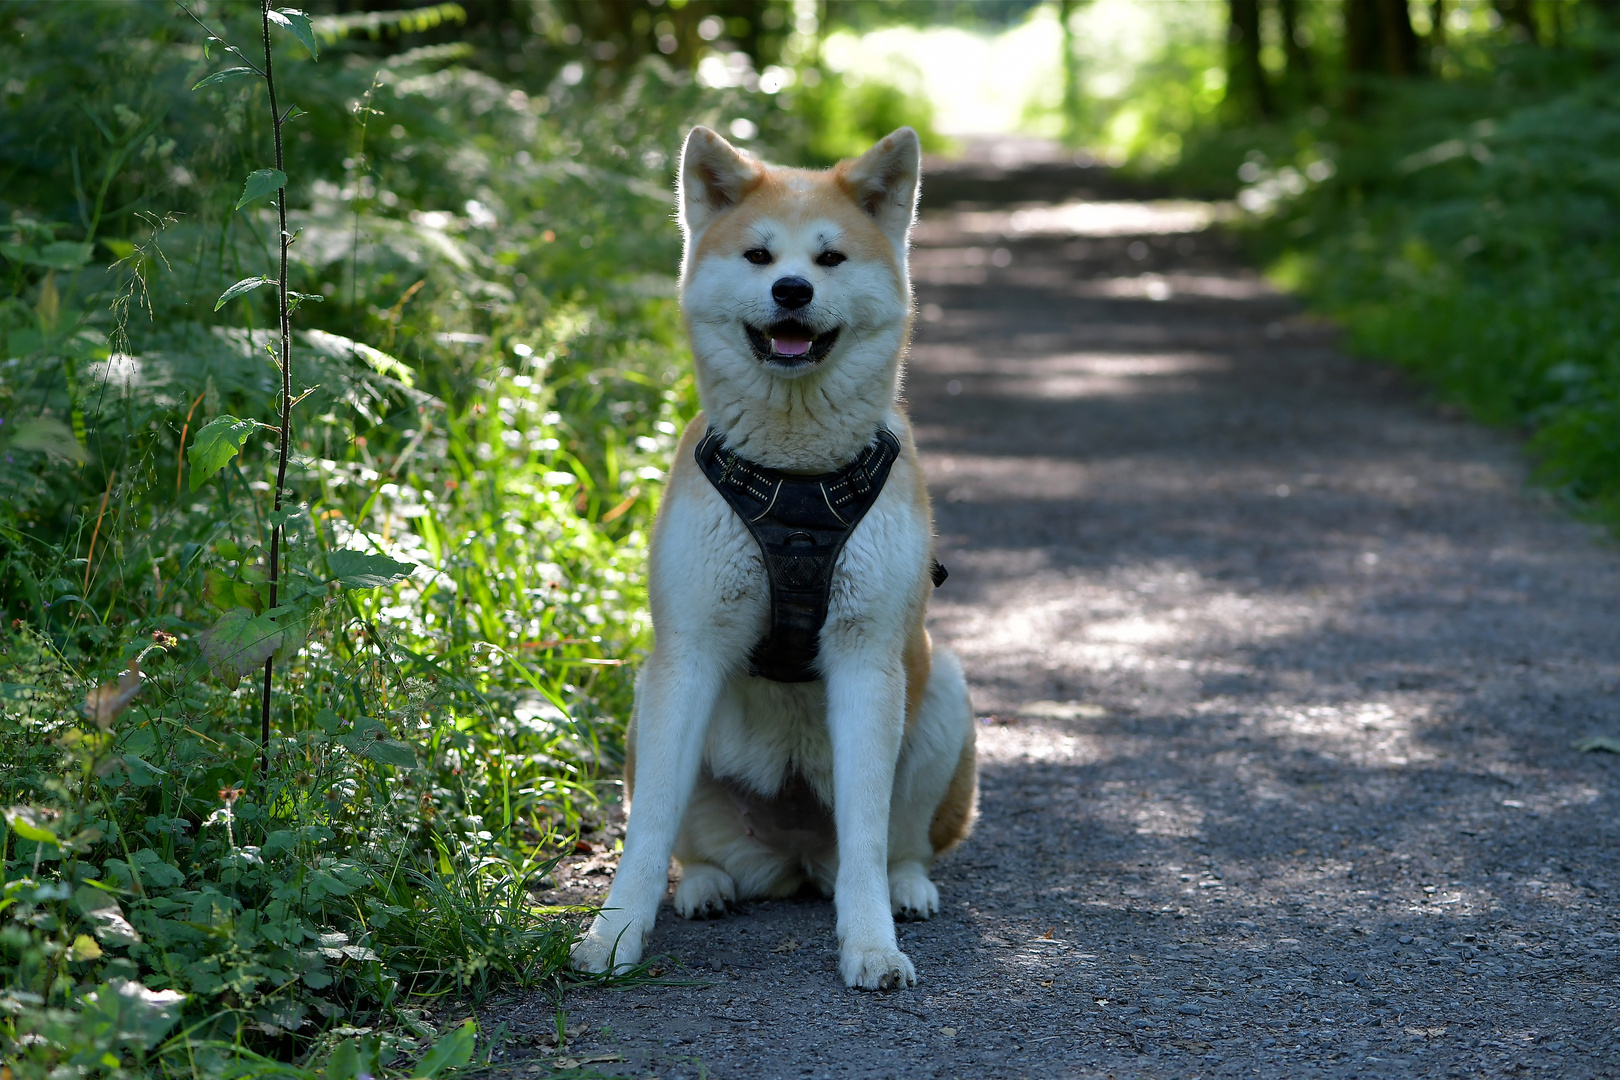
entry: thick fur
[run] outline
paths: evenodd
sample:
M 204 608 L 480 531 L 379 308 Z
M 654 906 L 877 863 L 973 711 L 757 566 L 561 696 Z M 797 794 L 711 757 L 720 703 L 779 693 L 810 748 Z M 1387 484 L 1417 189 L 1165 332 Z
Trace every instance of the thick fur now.
M 657 644 L 641 675 L 630 733 L 626 788 L 633 798 L 623 857 L 605 908 L 572 952 L 575 967 L 598 972 L 639 962 L 666 885 L 671 854 L 682 863 L 674 907 L 684 917 L 719 915 L 734 900 L 789 894 L 809 884 L 835 899 L 842 976 L 851 987 L 886 989 L 914 984 L 915 967 L 897 945 L 894 917 L 927 918 L 939 909 L 938 890 L 927 876 L 930 861 L 971 829 L 976 797 L 974 730 L 962 668 L 952 655 L 932 648 L 924 623 L 932 545 L 931 511 L 908 422 L 896 399 L 912 315 L 907 256 L 919 182 L 920 145 L 909 127 L 892 133 L 862 157 L 821 173 L 765 167 L 701 126 L 684 146 L 679 198 L 683 231 L 682 299 L 704 410 L 683 436 L 655 527 L 648 580 Z M 694 464 L 693 447 L 711 423 L 743 457 L 802 474 L 833 470 L 854 458 L 882 425 L 898 435 L 903 449 L 879 498 L 851 535 L 835 567 L 830 608 L 819 642 L 820 682 L 783 685 L 747 675 L 747 655 L 768 627 L 770 600 L 764 563 L 746 527 Z M 770 327 L 790 314 L 819 335 L 837 328 L 837 341 L 817 364 L 760 360 L 744 327 Z M 773 298 L 773 282 L 800 277 L 815 288 L 811 303 L 788 313 Z M 770 263 L 749 261 L 763 248 Z M 829 266 L 829 250 L 847 258 Z

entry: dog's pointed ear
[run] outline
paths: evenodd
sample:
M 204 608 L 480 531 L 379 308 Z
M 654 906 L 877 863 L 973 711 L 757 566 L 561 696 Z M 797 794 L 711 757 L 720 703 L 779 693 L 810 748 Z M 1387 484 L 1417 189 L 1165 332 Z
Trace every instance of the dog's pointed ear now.
M 843 175 L 843 183 L 858 204 L 896 244 L 903 244 L 914 221 L 920 184 L 921 150 L 919 137 L 912 127 L 901 127 L 883 139 L 859 158 L 849 163 Z
M 697 126 L 689 133 L 683 149 L 678 194 L 682 227 L 689 239 L 701 233 L 714 217 L 739 201 L 760 175 L 761 165 L 739 151 L 717 133 L 703 126 Z

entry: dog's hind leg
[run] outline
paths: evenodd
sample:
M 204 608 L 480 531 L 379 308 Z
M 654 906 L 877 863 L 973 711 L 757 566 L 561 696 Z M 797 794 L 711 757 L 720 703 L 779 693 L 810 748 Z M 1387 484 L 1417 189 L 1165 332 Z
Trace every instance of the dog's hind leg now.
M 676 842 L 675 855 L 682 865 L 682 876 L 674 896 L 675 911 L 685 918 L 705 918 L 723 915 L 727 904 L 740 899 L 789 896 L 806 881 L 805 858 L 783 833 L 784 816 L 789 823 L 794 817 L 791 806 L 783 814 L 780 799 L 751 794 L 732 784 L 704 773 L 700 778 Z M 826 822 L 827 846 L 831 843 L 831 821 Z
M 924 696 L 907 731 L 897 766 L 890 814 L 888 879 L 891 907 L 897 918 L 925 919 L 939 911 L 939 891 L 927 874 L 933 856 L 963 836 L 971 823 L 974 758 L 974 732 L 964 675 L 955 655 L 936 648 Z M 949 833 L 949 839 L 940 844 L 940 832 Z M 960 820 L 944 823 L 945 816 Z
M 572 951 L 571 962 L 575 968 L 595 972 L 624 969 L 640 961 L 668 880 L 669 864 L 678 831 L 698 777 L 704 743 L 724 676 L 724 665 L 714 657 L 671 648 L 662 640 L 645 668 L 637 694 L 635 791 L 622 856 L 610 893 L 600 914 Z

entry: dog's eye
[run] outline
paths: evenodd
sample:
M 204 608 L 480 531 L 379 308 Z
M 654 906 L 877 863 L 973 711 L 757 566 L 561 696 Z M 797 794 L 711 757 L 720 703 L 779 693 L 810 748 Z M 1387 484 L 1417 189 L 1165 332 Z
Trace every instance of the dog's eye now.
M 743 257 L 752 264 L 759 265 L 768 265 L 773 261 L 771 254 L 767 249 L 761 247 L 757 247 L 743 252 Z
M 819 266 L 831 268 L 847 261 L 847 256 L 840 252 L 829 250 L 818 255 L 815 261 Z

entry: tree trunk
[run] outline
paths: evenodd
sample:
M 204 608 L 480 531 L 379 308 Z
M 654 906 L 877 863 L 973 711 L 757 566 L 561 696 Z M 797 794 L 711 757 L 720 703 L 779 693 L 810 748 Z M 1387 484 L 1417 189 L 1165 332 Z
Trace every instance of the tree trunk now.
M 1077 53 L 1077 42 L 1070 22 L 1080 5 L 1079 0 L 1060 0 L 1059 13 L 1062 31 L 1063 69 L 1064 84 L 1062 102 L 1063 137 L 1074 144 L 1081 138 L 1082 113 L 1079 63 Z
M 1289 80 L 1295 85 L 1306 100 L 1312 101 L 1316 99 L 1316 87 L 1309 50 L 1302 41 L 1299 22 L 1300 10 L 1300 0 L 1278 0 L 1278 7 L 1282 28 Z
M 1379 76 L 1403 78 L 1422 74 L 1426 69 L 1419 39 L 1411 23 L 1406 0 L 1344 0 L 1346 66 L 1349 75 L 1344 106 L 1347 113 L 1355 115 L 1365 103 L 1369 77 Z
M 1234 113 L 1239 119 L 1270 118 L 1274 112 L 1270 88 L 1261 62 L 1260 9 L 1259 0 L 1229 0 L 1228 75 L 1226 98 L 1232 104 Z
M 1422 74 L 1424 67 L 1419 40 L 1411 22 L 1407 0 L 1378 0 L 1380 29 L 1386 73 L 1398 77 Z
M 1494 6 L 1506 24 L 1513 28 L 1516 34 L 1533 44 L 1538 42 L 1539 37 L 1535 14 L 1530 0 L 1494 0 Z

